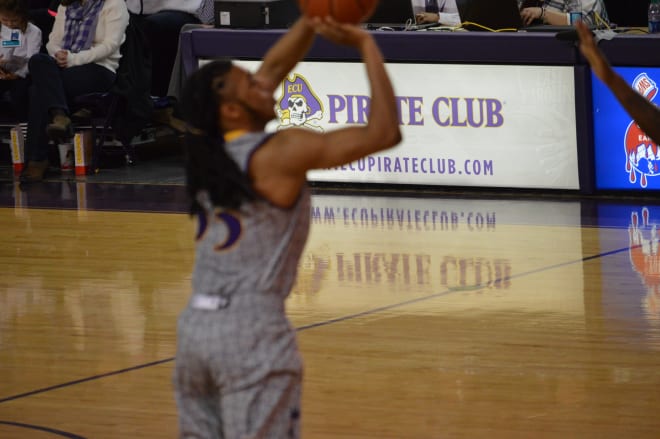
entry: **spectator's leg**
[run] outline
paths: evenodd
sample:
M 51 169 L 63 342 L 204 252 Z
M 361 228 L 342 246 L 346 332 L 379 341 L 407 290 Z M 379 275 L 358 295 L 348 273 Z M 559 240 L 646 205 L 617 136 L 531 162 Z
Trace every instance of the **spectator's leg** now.
M 93 63 L 82 65 L 65 69 L 61 71 L 62 84 L 65 97 L 65 103 L 67 110 L 72 103 L 75 97 L 90 93 L 101 93 L 108 92 L 114 84 L 116 74 L 106 68 Z
M 174 61 L 168 89 L 167 96 L 171 96 L 179 100 L 182 88 L 186 78 L 184 77 L 183 70 L 181 63 L 180 44 L 180 37 L 177 46 L 176 55 Z M 199 28 L 208 27 L 207 25 L 199 24 L 186 24 L 181 28 L 180 34 L 186 31 Z
M 151 46 L 152 56 L 152 83 L 151 94 L 155 96 L 162 97 L 167 96 L 170 79 L 176 56 L 180 31 L 183 26 L 187 24 L 200 24 L 199 20 L 193 15 L 177 11 L 162 11 L 145 17 L 142 23 L 143 27 Z
M 41 180 L 48 166 L 48 143 L 47 126 L 54 111 L 68 112 L 70 103 L 73 97 L 82 94 L 94 92 L 103 92 L 109 90 L 114 82 L 115 74 L 109 70 L 96 64 L 88 64 L 64 69 L 60 69 L 52 57 L 42 54 L 36 54 L 29 60 L 29 68 L 32 78 L 32 85 L 30 89 L 29 113 L 26 146 L 26 157 L 29 163 L 22 177 L 23 181 L 37 181 Z
M 12 85 L 9 91 L 12 111 L 17 120 L 22 121 L 27 121 L 28 115 L 29 87 L 30 83 L 29 79 L 19 78 L 12 81 Z
M 44 54 L 36 54 L 29 60 L 29 69 L 32 79 L 32 84 L 29 93 L 27 137 L 25 154 L 28 165 L 26 172 L 30 170 L 31 161 L 38 163 L 37 169 L 41 171 L 41 175 L 34 174 L 35 179 L 41 179 L 47 166 L 48 152 L 48 139 L 46 133 L 46 126 L 48 122 L 48 110 L 52 105 L 56 105 L 65 100 L 60 75 L 60 69 L 53 58 Z
M 12 121 L 16 118 L 13 110 L 10 105 L 6 105 L 7 103 L 11 103 L 12 81 L 4 80 L 0 80 L 0 117 L 3 121 L 8 120 Z

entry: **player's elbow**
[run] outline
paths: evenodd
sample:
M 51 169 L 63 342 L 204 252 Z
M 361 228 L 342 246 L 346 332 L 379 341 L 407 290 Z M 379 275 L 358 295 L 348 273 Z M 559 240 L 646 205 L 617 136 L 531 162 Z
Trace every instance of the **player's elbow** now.
M 402 138 L 401 131 L 398 124 L 390 124 L 388 125 L 381 128 L 383 129 L 374 130 L 372 139 L 375 145 L 376 144 L 379 150 L 382 150 L 390 148 L 396 145 L 401 142 Z
M 392 131 L 389 136 L 388 141 L 388 148 L 391 147 L 395 146 L 401 142 L 402 138 L 402 134 L 398 124 L 397 124 Z

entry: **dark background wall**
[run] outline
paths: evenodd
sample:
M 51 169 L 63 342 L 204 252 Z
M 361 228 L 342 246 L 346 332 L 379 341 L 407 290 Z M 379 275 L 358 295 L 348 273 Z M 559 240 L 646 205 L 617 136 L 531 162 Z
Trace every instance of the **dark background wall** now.
M 606 6 L 610 20 L 620 26 L 647 26 L 647 12 L 649 1 L 647 0 L 605 0 Z

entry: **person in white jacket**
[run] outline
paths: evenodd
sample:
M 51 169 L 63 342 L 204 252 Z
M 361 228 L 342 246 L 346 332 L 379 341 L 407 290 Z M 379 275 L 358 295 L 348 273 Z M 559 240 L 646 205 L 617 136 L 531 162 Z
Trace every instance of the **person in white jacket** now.
M 416 16 L 416 22 L 420 24 L 427 24 L 436 23 L 440 25 L 460 27 L 461 21 L 456 2 L 455 0 L 413 0 L 413 6 Z
M 39 52 L 42 46 L 41 30 L 29 21 L 29 12 L 24 0 L 0 0 L 0 94 L 9 93 L 9 108 L 3 108 L 2 114 L 20 121 L 25 121 L 27 117 L 28 88 L 29 84 L 28 73 L 28 61 L 30 57 Z
M 30 58 L 28 66 L 32 79 L 30 94 L 26 147 L 25 151 L 27 166 L 20 178 L 24 182 L 40 181 L 48 168 L 48 141 L 61 142 L 67 140 L 73 135 L 69 115 L 69 105 L 75 97 L 89 93 L 108 91 L 114 84 L 121 54 L 120 48 L 125 39 L 125 32 L 129 22 L 129 14 L 124 0 L 62 0 L 47 45 L 48 54 L 39 53 Z
M 181 28 L 188 24 L 213 24 L 213 0 L 125 0 L 130 13 L 141 16 L 142 27 L 150 44 L 152 55 L 152 81 L 151 94 L 158 97 L 167 96 L 169 84 L 176 56 Z

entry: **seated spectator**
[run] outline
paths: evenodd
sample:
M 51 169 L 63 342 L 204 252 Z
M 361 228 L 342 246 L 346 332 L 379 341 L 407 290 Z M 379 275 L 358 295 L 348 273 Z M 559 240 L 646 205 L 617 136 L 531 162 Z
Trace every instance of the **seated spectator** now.
M 453 26 L 460 26 L 461 22 L 458 11 L 456 0 L 413 0 L 413 6 L 416 13 L 416 21 L 418 24 L 437 23 L 440 25 Z
M 207 24 L 213 22 L 213 0 L 125 0 L 130 12 L 142 16 L 141 24 L 151 45 L 152 57 L 152 95 L 160 97 L 167 96 L 168 88 L 177 51 L 180 31 L 185 24 Z
M 10 110 L 2 112 L 8 116 L 21 121 L 27 120 L 28 83 L 28 61 L 30 57 L 40 51 L 42 43 L 41 30 L 29 21 L 29 14 L 24 0 L 0 0 L 0 94 L 9 93 Z
M 524 25 L 529 25 L 535 22 L 554 25 L 568 25 L 572 24 L 570 20 L 569 0 L 544 0 L 540 7 L 523 7 L 521 10 L 521 15 Z M 581 0 L 581 7 L 582 21 L 590 25 L 596 25 L 605 22 L 609 22 L 607 11 L 603 0 Z
M 47 46 L 48 54 L 36 54 L 29 60 L 29 68 L 32 79 L 30 93 L 26 148 L 27 167 L 21 177 L 23 182 L 40 181 L 48 168 L 48 139 L 58 142 L 67 141 L 73 135 L 69 115 L 69 106 L 74 98 L 83 94 L 108 91 L 114 83 L 120 56 L 120 47 L 124 40 L 126 28 L 129 22 L 129 14 L 124 0 L 63 0 L 58 9 L 53 28 Z

